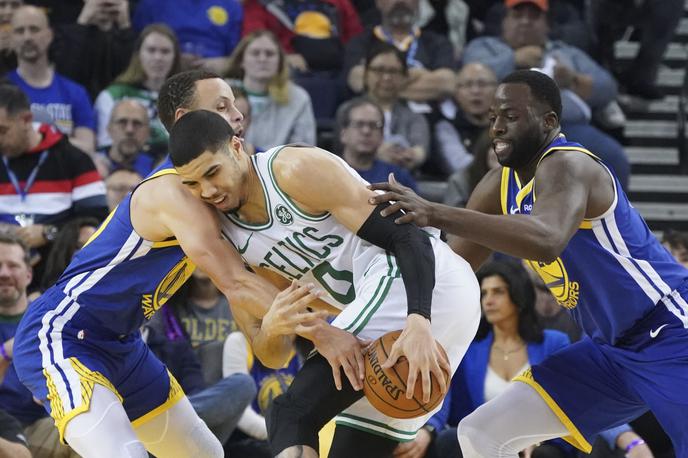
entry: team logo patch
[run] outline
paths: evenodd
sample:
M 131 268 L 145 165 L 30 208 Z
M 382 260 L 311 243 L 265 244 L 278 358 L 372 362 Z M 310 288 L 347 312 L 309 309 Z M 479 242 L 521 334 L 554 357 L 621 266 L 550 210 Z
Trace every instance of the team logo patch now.
M 280 223 L 284 225 L 291 225 L 293 222 L 293 215 L 286 207 L 282 205 L 278 205 L 275 210 L 275 214 Z
M 561 258 L 557 258 L 556 260 L 549 264 L 533 261 L 528 261 L 529 266 L 539 275 L 557 301 L 565 308 L 572 309 L 576 307 L 579 299 L 579 283 L 574 281 L 570 281 L 567 271 Z
M 292 382 L 294 377 L 291 375 L 278 372 L 265 378 L 262 382 L 257 396 L 258 406 L 262 414 L 265 414 L 275 398 L 287 391 Z
M 220 6 L 211 6 L 207 11 L 207 15 L 209 19 L 214 25 L 219 26 L 224 26 L 228 22 L 229 16 L 227 10 Z
M 153 295 L 148 294 L 144 294 L 142 298 L 142 306 L 145 318 L 150 319 L 157 310 L 161 308 L 178 289 L 182 286 L 195 270 L 195 265 L 186 256 L 169 271 L 159 284 Z

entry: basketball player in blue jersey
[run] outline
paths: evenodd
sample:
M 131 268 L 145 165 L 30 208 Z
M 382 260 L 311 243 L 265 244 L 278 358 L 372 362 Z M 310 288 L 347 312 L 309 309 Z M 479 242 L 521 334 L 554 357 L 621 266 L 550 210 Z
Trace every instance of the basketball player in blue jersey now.
M 560 132 L 561 99 L 555 82 L 543 74 L 535 71 L 518 71 L 506 77 L 498 87 L 490 113 L 490 133 L 497 158 L 503 167 L 489 172 L 474 190 L 465 210 L 427 202 L 393 180 L 371 186 L 388 192 L 371 200 L 373 204 L 396 201 L 384 214 L 403 209 L 407 213 L 397 221 L 435 226 L 457 236 L 451 243 L 455 251 L 469 260 L 475 269 L 495 250 L 525 259 L 542 278 L 560 304 L 569 310 L 588 336 L 523 373 L 505 393 L 482 406 L 460 423 L 458 433 L 464 457 L 511 457 L 532 444 L 559 436 L 588 453 L 591 440 L 598 432 L 629 421 L 651 409 L 673 442 L 677 457 L 688 457 L 688 299 L 688 273 L 658 242 L 621 189 L 618 180 L 596 156 L 581 145 L 567 140 Z
M 210 207 L 194 198 L 185 188 L 169 162 L 165 162 L 122 201 L 73 260 L 58 281 L 33 303 L 24 316 L 15 336 L 14 361 L 20 379 L 44 405 L 54 419 L 62 439 L 84 458 L 148 458 L 148 451 L 158 457 L 223 457 L 223 447 L 194 411 L 179 385 L 141 340 L 139 329 L 144 320 L 150 318 L 190 276 L 196 266 L 206 272 L 229 300 L 237 316 L 250 315 L 265 318 L 293 334 L 296 325 L 322 317 L 322 312 L 309 312 L 305 307 L 317 296 L 308 285 L 301 287 L 294 284 L 281 293 L 270 283 L 247 271 L 235 248 L 222 238 L 216 215 Z M 238 126 L 242 118 L 234 106 L 231 89 L 223 80 L 212 74 L 196 71 L 180 75 L 167 85 L 167 99 L 173 112 L 166 120 L 173 122 L 187 111 L 200 107 L 215 110 L 228 123 Z M 281 352 L 290 349 L 291 341 L 280 334 L 266 335 L 260 328 L 243 327 L 258 352 Z

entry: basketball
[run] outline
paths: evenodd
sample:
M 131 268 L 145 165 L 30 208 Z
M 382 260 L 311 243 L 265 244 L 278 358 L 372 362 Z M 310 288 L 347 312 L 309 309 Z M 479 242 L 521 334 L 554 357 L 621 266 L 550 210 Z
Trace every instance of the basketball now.
M 441 391 L 440 386 L 435 376 L 431 374 L 431 394 L 429 403 L 423 403 L 422 381 L 419 375 L 415 385 L 413 398 L 406 399 L 406 383 L 408 375 L 408 362 L 405 357 L 400 358 L 394 366 L 388 369 L 384 369 L 380 366 L 385 363 L 394 343 L 400 335 L 402 331 L 392 331 L 374 341 L 365 356 L 365 368 L 364 393 L 369 402 L 378 410 L 388 416 L 400 419 L 406 419 L 418 417 L 430 412 L 441 403 L 444 397 Z M 444 373 L 447 386 L 450 382 L 450 374 Z M 446 358 L 446 351 L 440 346 Z

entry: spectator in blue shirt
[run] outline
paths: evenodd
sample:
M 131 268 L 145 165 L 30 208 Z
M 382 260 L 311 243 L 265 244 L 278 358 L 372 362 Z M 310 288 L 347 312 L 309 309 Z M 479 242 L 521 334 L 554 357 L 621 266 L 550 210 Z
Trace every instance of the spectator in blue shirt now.
M 8 74 L 8 78 L 22 89 L 28 96 L 32 104 L 32 109 L 37 106 L 45 109 L 51 116 L 58 129 L 70 138 L 70 142 L 85 152 L 94 152 L 95 140 L 95 117 L 89 97 L 84 87 L 58 74 L 49 60 L 48 50 L 53 39 L 53 34 L 46 15 L 42 10 L 32 6 L 23 6 L 15 11 L 12 18 L 12 45 L 17 57 L 18 68 Z
M 386 181 L 390 173 L 394 173 L 397 180 L 402 184 L 415 190 L 417 189 L 416 182 L 406 169 L 377 159 L 377 152 L 383 142 L 383 133 L 385 121 L 382 109 L 374 102 L 366 98 L 361 97 L 352 100 L 341 106 L 337 113 L 337 129 L 341 146 L 342 157 L 362 178 L 371 183 Z
M 240 39 L 243 16 L 243 8 L 238 0 L 176 0 L 172 3 L 167 0 L 140 0 L 134 13 L 133 20 L 134 28 L 139 32 L 147 25 L 159 22 L 169 25 L 176 33 L 181 44 L 183 61 L 185 69 L 200 68 L 220 74 L 224 73 L 228 63 L 228 58 Z

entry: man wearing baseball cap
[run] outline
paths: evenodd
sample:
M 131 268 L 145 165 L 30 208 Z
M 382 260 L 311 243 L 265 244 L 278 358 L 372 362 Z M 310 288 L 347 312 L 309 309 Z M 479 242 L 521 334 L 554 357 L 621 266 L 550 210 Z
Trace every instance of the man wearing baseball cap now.
M 551 40 L 547 13 L 551 5 L 548 0 L 504 0 L 506 11 L 502 23 L 500 36 L 483 36 L 470 41 L 464 50 L 463 64 L 477 62 L 485 64 L 493 70 L 499 80 L 517 69 L 539 69 L 554 79 L 561 90 L 563 109 L 561 122 L 563 133 L 573 140 L 583 143 L 599 153 L 604 161 L 613 169 L 625 190 L 630 172 L 630 166 L 623 148 L 617 141 L 590 124 L 592 112 L 601 111 L 615 100 L 617 95 L 617 84 L 611 74 L 580 49 L 558 40 Z

